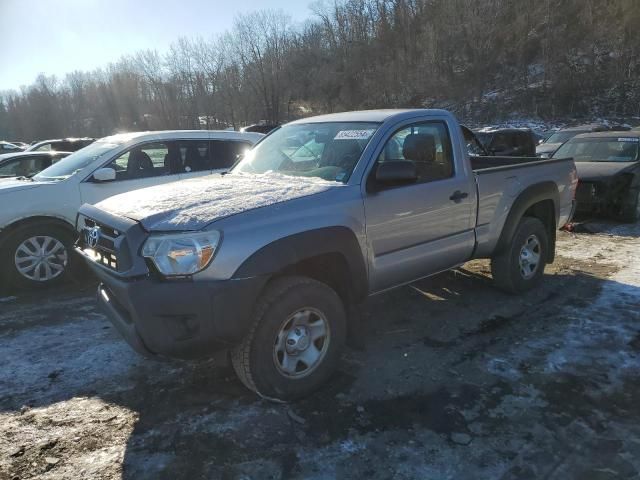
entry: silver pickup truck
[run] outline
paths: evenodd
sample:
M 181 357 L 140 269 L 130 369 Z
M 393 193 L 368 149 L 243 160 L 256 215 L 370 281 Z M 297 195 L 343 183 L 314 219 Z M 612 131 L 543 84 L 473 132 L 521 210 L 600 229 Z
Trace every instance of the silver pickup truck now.
M 77 226 L 80 233 L 77 249 L 100 278 L 98 301 L 112 322 L 134 349 L 143 354 L 188 358 L 209 356 L 215 351 L 230 350 L 233 366 L 245 385 L 266 398 L 289 399 L 304 396 L 325 382 L 337 365 L 348 334 L 362 330 L 350 328 L 356 308 L 366 297 L 454 267 L 475 258 L 491 258 L 493 278 L 500 288 L 517 294 L 539 284 L 547 263 L 553 262 L 557 229 L 567 223 L 572 215 L 577 178 L 572 159 L 469 157 L 460 125 L 450 113 L 440 110 L 381 110 L 333 114 L 295 121 L 277 129 L 250 150 L 228 174 L 183 181 L 115 196 L 94 206 L 84 205 L 79 212 Z

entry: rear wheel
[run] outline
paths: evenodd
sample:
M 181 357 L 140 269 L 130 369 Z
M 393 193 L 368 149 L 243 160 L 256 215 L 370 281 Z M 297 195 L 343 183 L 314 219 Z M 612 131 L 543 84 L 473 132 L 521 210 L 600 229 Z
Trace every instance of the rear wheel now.
M 546 230 L 543 224 L 539 219 L 531 217 L 523 217 L 516 230 L 510 245 L 506 250 L 492 258 L 491 265 L 492 275 L 497 286 L 508 293 L 522 293 L 538 285 L 542 278 L 548 256 L 548 238 Z
M 338 295 L 328 286 L 312 279 L 301 277 L 286 277 L 274 281 L 263 294 L 256 305 L 253 328 L 240 345 L 232 351 L 232 362 L 235 370 L 242 382 L 250 389 L 267 398 L 282 400 L 288 400 L 306 396 L 321 386 L 333 372 L 339 361 L 346 335 L 346 318 L 344 306 Z
M 43 224 L 41 225 L 29 225 L 19 228 L 10 234 L 3 245 L 1 260 L 4 273 L 4 280 L 8 288 L 34 288 L 53 285 L 64 281 L 68 276 L 72 253 L 73 237 L 66 229 L 56 225 Z

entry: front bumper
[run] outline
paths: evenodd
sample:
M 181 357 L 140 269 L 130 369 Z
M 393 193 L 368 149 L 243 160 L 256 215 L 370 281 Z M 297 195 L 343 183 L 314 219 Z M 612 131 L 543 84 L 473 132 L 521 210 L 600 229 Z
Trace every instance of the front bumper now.
M 253 306 L 268 278 L 263 276 L 219 281 L 203 281 L 192 278 L 166 280 L 152 273 L 144 259 L 139 253 L 148 235 L 138 222 L 115 216 L 89 205 L 84 205 L 79 212 L 77 224 L 81 234 L 75 249 L 101 281 L 98 291 L 98 304 L 116 328 L 136 351 L 145 355 L 157 354 L 177 358 L 192 358 L 209 356 L 213 353 L 239 343 L 250 330 Z M 93 231 L 97 233 L 92 246 L 86 233 Z
M 239 343 L 251 329 L 253 306 L 267 278 L 259 277 L 221 281 L 162 281 L 147 277 L 129 280 L 116 277 L 102 267 L 89 260 L 89 265 L 101 281 L 97 292 L 99 306 L 119 332 L 134 350 L 146 356 L 157 354 L 174 358 L 194 358 L 205 357 Z
M 607 185 L 601 182 L 581 181 L 578 185 L 576 192 L 577 210 L 579 212 L 589 212 L 602 210 L 606 205 L 608 201 L 608 190 Z

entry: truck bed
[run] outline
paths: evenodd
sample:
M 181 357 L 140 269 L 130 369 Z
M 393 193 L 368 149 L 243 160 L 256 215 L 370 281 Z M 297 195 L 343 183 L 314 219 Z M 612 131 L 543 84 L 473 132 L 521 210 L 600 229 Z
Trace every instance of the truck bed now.
M 511 169 L 521 167 L 537 165 L 537 164 L 544 165 L 556 162 L 564 162 L 571 159 L 570 158 L 558 159 L 544 159 L 537 157 L 511 157 L 489 156 L 470 156 L 470 160 L 473 171 L 478 174 L 482 174 L 487 170 L 495 171 L 495 169 Z
M 558 194 L 561 205 L 571 205 L 570 189 L 566 188 L 570 183 L 570 176 L 573 168 L 573 158 L 553 159 L 543 159 L 536 157 L 470 157 L 471 165 L 475 175 L 478 201 L 476 234 L 477 242 L 476 257 L 489 256 L 493 251 L 514 200 L 528 187 L 536 184 L 552 182 L 558 186 Z M 567 212 L 558 212 L 560 217 Z

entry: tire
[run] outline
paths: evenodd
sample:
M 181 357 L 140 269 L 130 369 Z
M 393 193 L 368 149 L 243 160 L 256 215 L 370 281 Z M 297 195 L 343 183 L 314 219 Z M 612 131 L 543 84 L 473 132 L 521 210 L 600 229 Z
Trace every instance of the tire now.
M 629 202 L 623 206 L 620 218 L 623 222 L 630 223 L 634 223 L 640 220 L 640 189 L 633 189 L 628 191 Z
M 62 283 L 68 279 L 73 259 L 73 236 L 66 228 L 50 223 L 42 223 L 23 226 L 10 233 L 3 243 L 0 258 L 0 266 L 4 272 L 3 280 L 7 288 L 11 289 L 48 287 Z M 38 260 L 30 260 L 28 253 L 32 252 L 39 256 L 43 254 L 41 248 L 44 248 L 44 253 L 49 254 L 40 265 L 30 269 Z M 22 273 L 18 267 L 22 267 Z
M 510 245 L 502 252 L 492 258 L 491 263 L 492 276 L 497 287 L 510 294 L 516 294 L 525 292 L 535 287 L 541 282 L 548 257 L 548 237 L 545 227 L 539 219 L 531 217 L 523 217 L 516 229 Z M 533 266 L 536 259 L 534 254 L 537 254 L 537 263 Z
M 269 399 L 283 401 L 297 399 L 308 395 L 320 387 L 332 374 L 340 360 L 346 337 L 346 317 L 344 305 L 337 293 L 325 284 L 309 278 L 292 276 L 274 280 L 257 301 L 254 311 L 253 326 L 241 344 L 231 351 L 232 365 L 243 384 L 261 396 Z M 320 352 L 310 367 L 303 360 L 315 358 L 316 352 Z M 321 334 L 320 324 L 324 325 L 324 338 Z M 306 326 L 304 318 L 309 319 Z M 311 335 L 318 337 L 313 340 Z

